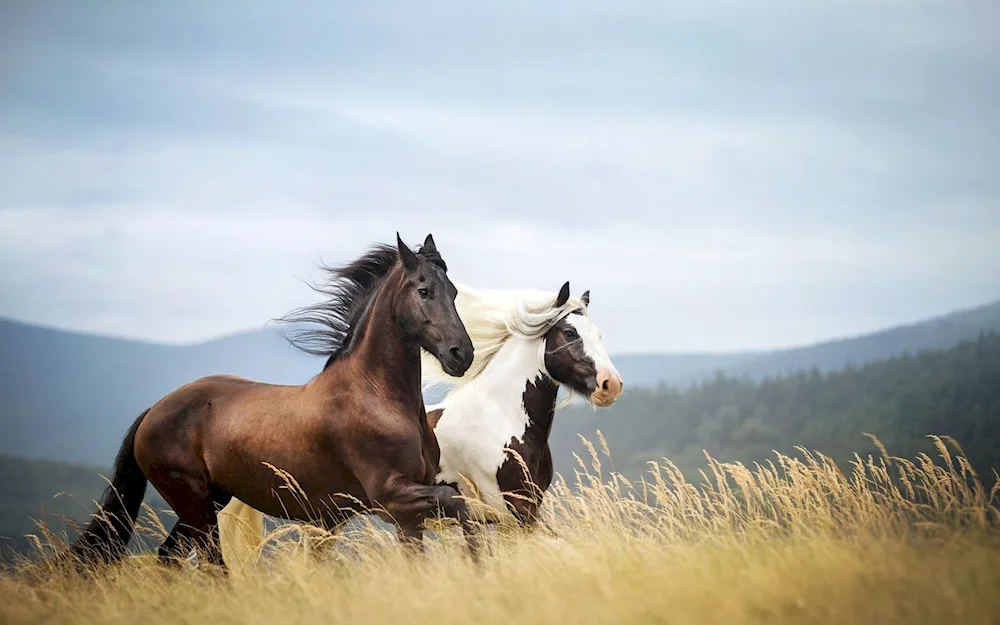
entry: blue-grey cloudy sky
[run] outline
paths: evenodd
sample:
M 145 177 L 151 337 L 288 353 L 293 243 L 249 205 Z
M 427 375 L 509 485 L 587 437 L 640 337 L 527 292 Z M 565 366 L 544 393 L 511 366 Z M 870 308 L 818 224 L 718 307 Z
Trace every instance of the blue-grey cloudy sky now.
M 736 349 L 788 345 L 869 330 L 998 299 L 1000 285 L 1000 3 L 990 0 L 700 0 L 688 2 L 450 2 L 62 1 L 3 2 L 0 17 L 0 315 L 82 330 L 167 341 L 193 341 L 260 325 L 315 296 L 299 278 L 312 279 L 317 261 L 345 261 L 374 241 L 392 241 L 397 230 L 414 246 L 432 231 L 457 280 L 482 287 L 588 288 L 609 349 L 620 352 Z

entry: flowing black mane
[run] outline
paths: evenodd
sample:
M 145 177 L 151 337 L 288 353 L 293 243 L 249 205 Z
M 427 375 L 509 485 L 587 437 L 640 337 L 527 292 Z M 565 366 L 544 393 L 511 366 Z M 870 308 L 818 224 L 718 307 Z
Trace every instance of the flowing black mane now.
M 336 266 L 320 265 L 321 270 L 328 277 L 325 284 L 309 286 L 315 291 L 327 296 L 327 300 L 316 304 L 299 308 L 281 317 L 278 321 L 299 326 L 306 325 L 315 327 L 297 327 L 284 336 L 293 346 L 311 355 L 328 357 L 324 369 L 347 352 L 354 331 L 376 293 L 380 290 L 399 257 L 399 252 L 395 246 L 384 244 L 375 244 L 366 254 L 347 264 Z M 426 250 L 419 248 L 417 254 L 447 272 L 447 266 L 436 249 Z

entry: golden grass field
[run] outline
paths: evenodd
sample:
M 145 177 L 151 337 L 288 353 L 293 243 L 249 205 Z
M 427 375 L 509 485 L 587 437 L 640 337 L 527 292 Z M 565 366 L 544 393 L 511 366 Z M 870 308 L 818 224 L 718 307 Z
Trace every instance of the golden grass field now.
M 609 457 L 606 447 L 581 464 L 575 491 L 557 483 L 546 496 L 545 515 L 559 539 L 507 530 L 489 535 L 490 552 L 477 567 L 466 558 L 457 528 L 429 540 L 426 555 L 404 556 L 386 533 L 373 529 L 350 540 L 292 525 L 271 535 L 262 558 L 223 577 L 203 568 L 166 569 L 141 556 L 84 576 L 53 565 L 27 563 L 0 577 L 0 623 L 229 623 L 282 625 L 296 623 L 638 623 L 719 624 L 760 623 L 957 624 L 1000 623 L 1000 510 L 997 505 L 996 475 L 975 477 L 952 440 L 934 438 L 940 456 L 856 458 L 852 470 L 845 475 L 826 456 L 801 450 L 801 459 L 778 455 L 774 463 L 750 467 L 707 460 L 704 481 L 692 486 L 667 461 L 654 465 L 644 481 L 633 484 L 600 465 Z M 336 548 L 314 550 L 320 541 Z

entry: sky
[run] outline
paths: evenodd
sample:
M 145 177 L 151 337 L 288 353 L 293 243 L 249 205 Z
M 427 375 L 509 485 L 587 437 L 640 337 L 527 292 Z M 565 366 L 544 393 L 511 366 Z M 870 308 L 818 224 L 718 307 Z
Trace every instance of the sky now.
M 316 264 L 349 261 L 375 242 L 394 242 L 396 231 L 413 247 L 432 232 L 454 280 L 484 288 L 591 289 L 591 314 L 612 353 L 719 351 L 789 346 L 874 330 L 1000 299 L 1000 37 L 1000 3 L 990 0 L 760 0 L 507 2 L 156 2 L 36 0 L 0 3 L 0 316 L 76 330 L 166 342 L 193 342 L 257 327 L 317 297 L 305 282 L 318 278 Z

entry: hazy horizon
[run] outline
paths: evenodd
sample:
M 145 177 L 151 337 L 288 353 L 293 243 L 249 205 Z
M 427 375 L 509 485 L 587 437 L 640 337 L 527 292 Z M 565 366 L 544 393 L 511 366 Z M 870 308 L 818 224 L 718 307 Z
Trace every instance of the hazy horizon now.
M 750 5 L 724 0 L 677 5 L 634 1 L 503 5 L 307 2 L 289 8 L 257 1 L 144 5 L 108 0 L 79 5 L 41 1 L 0 7 L 0 315 L 29 323 L 154 342 L 190 344 L 254 329 L 317 296 L 296 278 L 316 279 L 315 263 L 348 261 L 376 242 L 392 242 L 397 230 L 412 247 L 432 232 L 457 281 L 485 288 L 589 289 L 608 350 L 620 354 L 744 351 L 789 347 L 863 334 L 1000 300 L 1000 75 L 999 4 L 976 2 L 767 1 Z
M 905 320 L 886 326 L 875 327 L 851 334 L 826 337 L 818 340 L 801 343 L 755 347 L 743 349 L 728 349 L 658 350 L 618 351 L 614 352 L 615 356 L 698 355 L 717 355 L 759 352 L 766 352 L 808 347 L 832 341 L 847 340 L 932 320 L 938 318 L 1000 304 L 1000 298 L 965 307 L 947 310 L 925 317 Z M 23 325 L 33 326 L 41 329 L 73 333 L 106 339 L 139 342 L 160 346 L 175 347 L 192 347 L 230 338 L 268 330 L 281 331 L 282 325 L 275 319 L 255 327 L 236 328 L 207 338 L 190 341 L 174 341 L 118 335 L 111 333 L 82 331 L 55 325 L 41 323 L 0 314 L 0 320 Z

